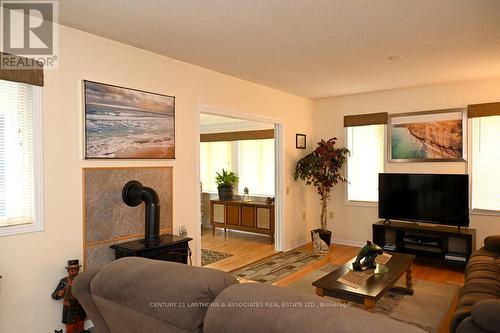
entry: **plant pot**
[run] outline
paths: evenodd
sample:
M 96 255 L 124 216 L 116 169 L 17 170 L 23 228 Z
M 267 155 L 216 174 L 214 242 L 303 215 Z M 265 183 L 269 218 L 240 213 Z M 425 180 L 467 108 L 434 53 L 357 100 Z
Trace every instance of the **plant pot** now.
M 219 188 L 218 186 L 218 191 L 219 199 L 222 201 L 229 201 L 233 199 L 233 186 L 220 186 Z
M 314 232 L 318 233 L 320 238 L 329 246 L 330 246 L 331 242 L 331 234 L 332 234 L 330 230 L 318 229 L 316 229 L 311 231 L 311 238 L 313 238 L 313 232 Z

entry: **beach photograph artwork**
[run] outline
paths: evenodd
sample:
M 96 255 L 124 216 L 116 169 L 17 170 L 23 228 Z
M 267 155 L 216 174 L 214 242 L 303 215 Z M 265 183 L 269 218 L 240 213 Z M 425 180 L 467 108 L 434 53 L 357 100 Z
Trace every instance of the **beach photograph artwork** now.
M 89 81 L 84 81 L 85 127 L 85 159 L 115 158 L 120 159 L 175 159 L 175 97 L 152 93 Z
M 447 112 L 427 113 L 411 115 L 409 114 L 391 117 L 390 126 L 390 142 L 391 148 L 390 155 L 390 159 L 394 161 L 407 161 L 451 160 L 459 160 L 463 159 L 463 111 L 454 111 Z

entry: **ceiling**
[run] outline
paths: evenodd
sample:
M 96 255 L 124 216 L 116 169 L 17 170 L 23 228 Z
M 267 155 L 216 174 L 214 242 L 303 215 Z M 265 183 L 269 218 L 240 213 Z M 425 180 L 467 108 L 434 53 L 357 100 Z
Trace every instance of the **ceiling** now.
M 210 1 L 188 0 L 65 0 L 59 2 L 59 20 L 62 24 L 220 72 L 305 97 L 316 98 L 472 79 L 500 77 L 500 0 L 244 0 L 226 0 Z M 393 55 L 397 60 L 388 60 Z
M 234 132 L 242 131 L 261 130 L 274 129 L 274 124 L 270 123 L 252 121 L 240 119 L 221 116 L 201 113 L 200 116 L 200 133 L 203 134 L 213 133 Z

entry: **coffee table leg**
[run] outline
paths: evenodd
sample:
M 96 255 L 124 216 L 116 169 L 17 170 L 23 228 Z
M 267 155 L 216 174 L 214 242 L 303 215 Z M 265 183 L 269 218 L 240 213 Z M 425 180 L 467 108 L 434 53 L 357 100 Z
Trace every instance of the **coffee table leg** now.
M 412 282 L 412 265 L 411 263 L 406 272 L 406 284 L 407 292 L 409 295 L 413 295 L 414 293 Z
M 324 290 L 321 288 L 316 287 L 316 294 L 321 297 L 324 297 Z
M 374 308 L 375 301 L 372 299 L 365 298 L 364 301 L 364 306 L 366 311 L 373 312 Z

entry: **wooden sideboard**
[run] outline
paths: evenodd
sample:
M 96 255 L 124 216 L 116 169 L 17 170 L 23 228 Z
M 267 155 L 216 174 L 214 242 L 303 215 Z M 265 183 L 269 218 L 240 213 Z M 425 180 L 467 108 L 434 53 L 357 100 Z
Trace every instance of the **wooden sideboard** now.
M 214 233 L 217 227 L 226 229 L 230 229 L 269 235 L 271 239 L 271 244 L 274 244 L 274 229 L 275 221 L 274 204 L 234 201 L 230 201 L 210 200 L 210 219 L 212 227 Z

